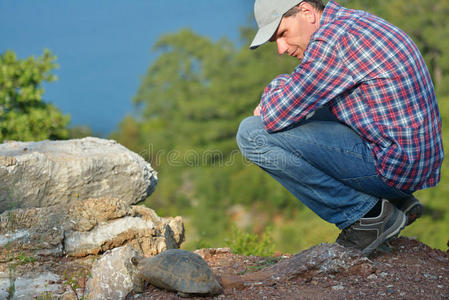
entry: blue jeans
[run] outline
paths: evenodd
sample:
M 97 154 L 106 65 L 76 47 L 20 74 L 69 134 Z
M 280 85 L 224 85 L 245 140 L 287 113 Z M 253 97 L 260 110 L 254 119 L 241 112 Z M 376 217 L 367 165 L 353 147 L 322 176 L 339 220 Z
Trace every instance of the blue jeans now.
M 260 117 L 256 116 L 248 117 L 241 122 L 237 135 L 237 142 L 244 157 L 259 166 L 279 182 L 290 192 L 324 220 L 335 224 L 341 229 L 345 228 L 362 218 L 377 202 L 380 198 L 391 199 L 404 199 L 411 196 L 389 186 L 378 176 L 370 147 L 362 140 L 360 136 L 347 126 L 338 122 L 328 110 L 324 108 L 316 112 L 314 116 L 282 131 L 269 134 L 264 128 Z

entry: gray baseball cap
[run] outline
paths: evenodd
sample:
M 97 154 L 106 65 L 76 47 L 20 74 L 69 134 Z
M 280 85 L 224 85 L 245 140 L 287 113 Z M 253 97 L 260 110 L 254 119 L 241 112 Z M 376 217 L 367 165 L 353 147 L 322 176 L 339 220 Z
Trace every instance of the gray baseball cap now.
M 254 13 L 256 21 L 258 25 L 258 30 L 250 46 L 251 49 L 254 49 L 263 44 L 267 42 L 273 35 L 276 31 L 281 21 L 283 15 L 290 9 L 302 2 L 302 0 L 256 0 L 254 6 Z

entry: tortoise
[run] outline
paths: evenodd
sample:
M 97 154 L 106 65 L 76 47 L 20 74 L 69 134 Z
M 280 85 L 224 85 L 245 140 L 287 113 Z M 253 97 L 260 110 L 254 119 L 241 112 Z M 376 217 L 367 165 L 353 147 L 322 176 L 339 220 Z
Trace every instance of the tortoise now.
M 153 257 L 144 258 L 134 257 L 130 260 L 137 268 L 144 281 L 148 282 L 157 287 L 172 291 L 176 291 L 180 297 L 188 297 L 196 295 L 216 295 L 222 293 L 222 288 L 216 279 L 212 271 L 200 255 L 185 250 L 177 249 L 169 249 Z

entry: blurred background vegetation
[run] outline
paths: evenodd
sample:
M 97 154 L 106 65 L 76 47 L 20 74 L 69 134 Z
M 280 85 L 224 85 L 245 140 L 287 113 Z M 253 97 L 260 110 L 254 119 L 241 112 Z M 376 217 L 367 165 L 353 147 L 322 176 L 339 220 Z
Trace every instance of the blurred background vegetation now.
M 133 100 L 136 113 L 125 117 L 118 128 L 110 137 L 146 158 L 159 173 L 159 183 L 155 193 L 143 203 L 163 216 L 183 215 L 187 236 L 183 247 L 187 249 L 232 246 L 237 247 L 266 245 L 257 252 L 266 254 L 267 249 L 293 253 L 321 242 L 334 242 L 339 232 L 336 227 L 321 220 L 263 171 L 243 159 L 235 142 L 235 134 L 241 120 L 250 115 L 257 104 L 264 87 L 278 74 L 291 72 L 298 62 L 295 58 L 278 56 L 274 45 L 267 45 L 251 52 L 247 47 L 256 30 L 250 27 L 241 29 L 242 48 L 225 39 L 214 42 L 187 29 L 160 37 L 153 49 L 159 56 L 149 67 Z M 48 50 L 41 57 L 18 60 L 12 51 L 7 51 L 0 58 L 0 140 L 16 139 L 21 140 L 56 139 L 77 138 L 93 134 L 87 127 L 67 128 L 69 117 L 61 114 L 53 105 L 43 102 L 42 82 L 56 80 L 50 71 L 56 67 L 55 58 Z M 406 31 L 418 45 L 428 65 L 437 93 L 443 124 L 443 136 L 446 152 L 449 147 L 449 131 L 446 127 L 449 121 L 449 23 L 449 2 L 424 0 L 348 0 L 339 2 L 344 6 L 366 10 L 382 17 Z M 449 163 L 447 158 L 443 165 L 442 179 L 438 187 L 421 191 L 414 194 L 426 205 L 425 214 L 419 221 L 403 231 L 404 235 L 416 237 L 433 247 L 444 249 L 449 238 Z

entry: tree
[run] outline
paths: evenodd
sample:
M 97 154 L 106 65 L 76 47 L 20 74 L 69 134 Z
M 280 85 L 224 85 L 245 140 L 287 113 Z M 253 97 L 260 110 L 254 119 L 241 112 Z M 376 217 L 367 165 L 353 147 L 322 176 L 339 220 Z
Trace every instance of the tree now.
M 189 30 L 182 30 L 178 33 L 162 36 L 154 46 L 154 51 L 160 52 L 158 59 L 152 63 L 142 81 L 134 101 L 139 110 L 135 121 L 129 116 L 122 121 L 119 131 L 112 136 L 121 143 L 144 155 L 158 171 L 160 180 L 155 194 L 151 196 L 148 204 L 162 214 L 179 214 L 192 216 L 190 228 L 194 227 L 200 240 L 199 245 L 206 240 L 209 245 L 215 241 L 223 241 L 223 234 L 229 226 L 226 210 L 234 204 L 244 204 L 255 207 L 265 200 L 279 208 L 291 205 L 298 207 L 299 203 L 267 175 L 245 162 L 238 149 L 235 138 L 240 121 L 251 114 L 258 102 L 263 89 L 275 75 L 292 71 L 298 60 L 277 55 L 273 44 L 254 52 L 245 47 L 237 49 L 225 39 L 214 42 Z M 248 35 L 254 34 L 252 29 L 245 29 L 241 34 Z
M 245 48 L 237 51 L 227 39 L 213 42 L 188 30 L 183 30 L 178 33 L 162 36 L 153 49 L 162 53 L 150 67 L 142 82 L 134 101 L 136 105 L 142 107 L 140 118 L 146 124 L 152 124 L 145 127 L 150 131 L 144 134 L 153 136 L 158 146 L 168 149 L 179 148 L 183 145 L 200 150 L 210 149 L 218 146 L 228 154 L 236 147 L 234 139 L 239 120 L 251 114 L 258 102 L 264 86 L 279 72 L 291 72 L 296 62 L 276 56 L 271 46 L 253 54 Z
M 68 137 L 68 131 L 66 127 L 70 119 L 69 115 L 63 115 L 56 107 L 41 100 L 44 92 L 42 85 L 43 81 L 50 82 L 56 80 L 56 76 L 51 74 L 51 70 L 58 66 L 55 63 L 56 57 L 52 55 L 50 51 L 45 50 L 42 56 L 37 58 L 31 57 L 24 59 L 18 59 L 13 51 L 7 51 L 0 56 L 0 142 L 7 140 L 20 140 L 24 141 L 50 139 L 63 139 Z
M 142 142 L 140 136 L 140 129 L 141 131 L 140 124 L 131 116 L 127 114 L 122 121 L 119 126 L 119 130 L 111 134 L 110 138 L 119 141 L 129 149 L 135 152 L 141 152 L 142 146 Z

